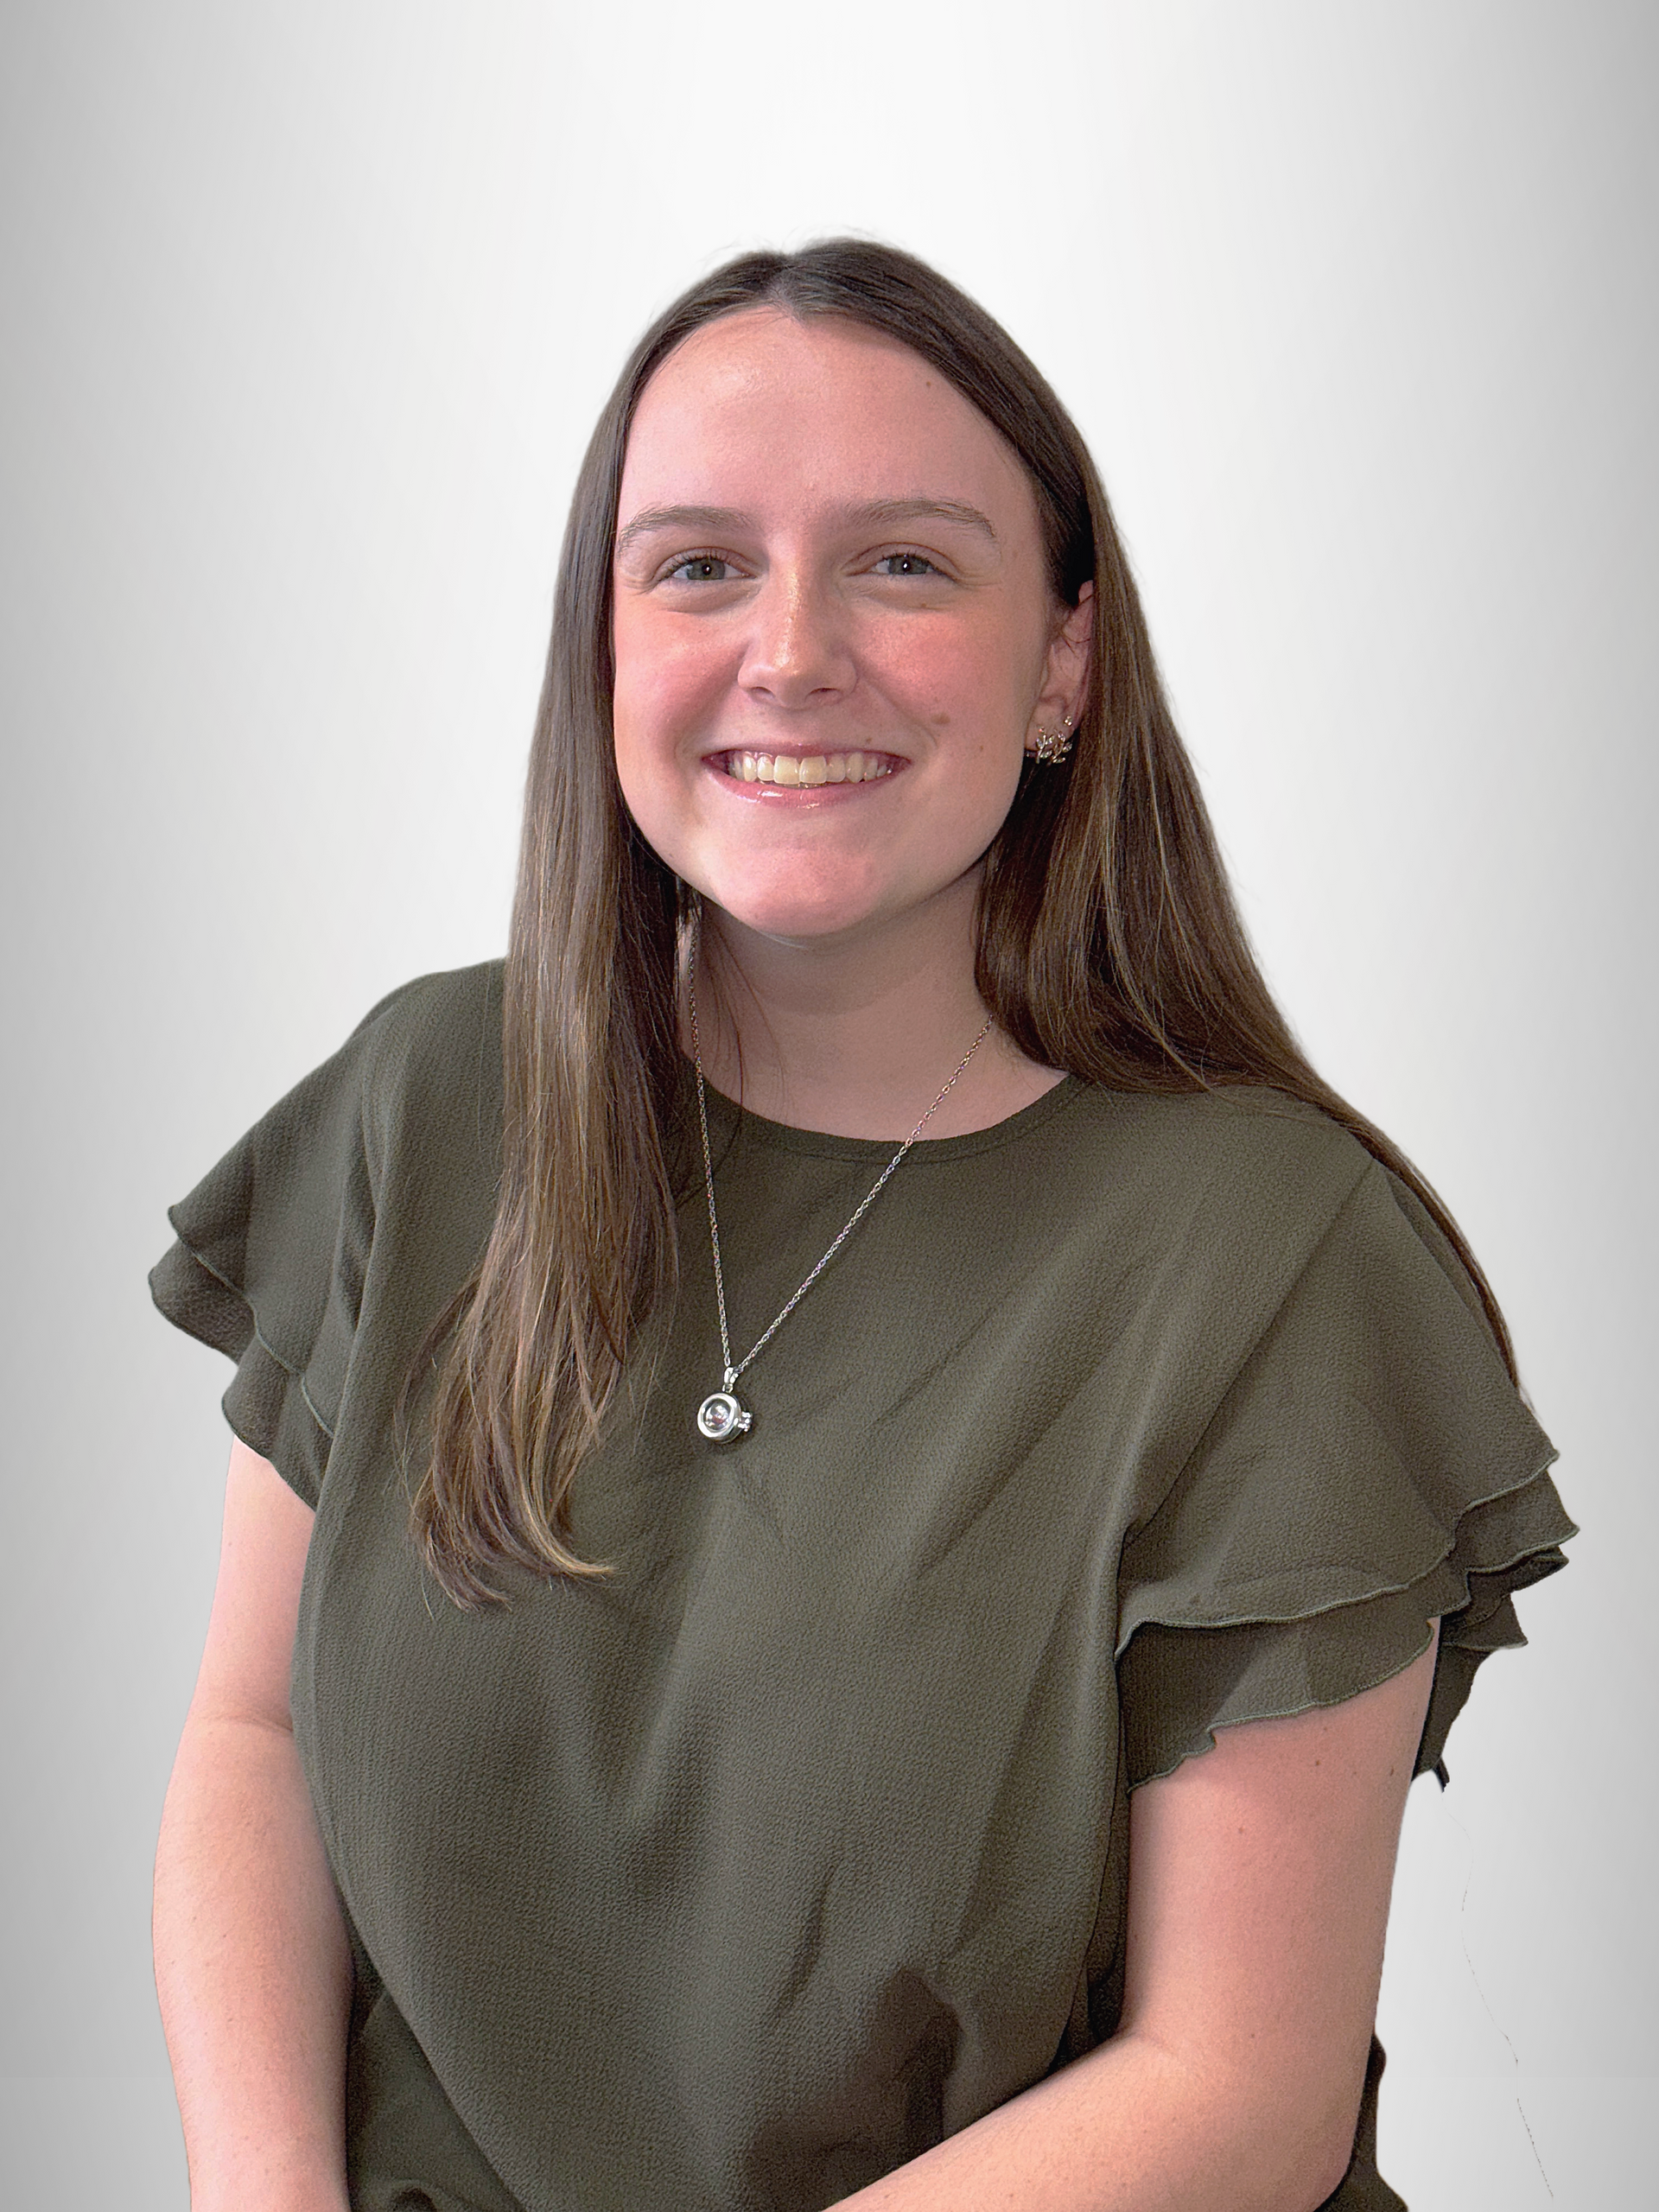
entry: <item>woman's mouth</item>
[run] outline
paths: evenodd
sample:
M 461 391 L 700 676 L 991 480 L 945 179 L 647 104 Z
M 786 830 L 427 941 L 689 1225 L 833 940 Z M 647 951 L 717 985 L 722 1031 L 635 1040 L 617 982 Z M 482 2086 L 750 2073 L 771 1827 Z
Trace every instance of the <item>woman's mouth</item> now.
M 896 756 L 861 750 L 801 755 L 735 750 L 715 757 L 715 761 L 729 778 L 747 783 L 767 784 L 787 788 L 814 787 L 875 780 L 891 775 L 898 763 Z

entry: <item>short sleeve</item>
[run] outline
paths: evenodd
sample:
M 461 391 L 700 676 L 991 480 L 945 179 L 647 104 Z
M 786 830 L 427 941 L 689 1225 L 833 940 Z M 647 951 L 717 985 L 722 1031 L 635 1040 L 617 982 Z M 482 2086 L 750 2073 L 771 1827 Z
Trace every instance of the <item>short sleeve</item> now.
M 306 1503 L 318 1503 L 355 1338 L 376 1215 L 365 1100 L 378 1018 L 401 992 L 375 1007 L 340 1049 L 280 1100 L 168 1214 L 177 1239 L 149 1275 L 152 1297 L 167 1319 L 238 1363 L 222 1406 L 234 1434 L 273 1465 Z
M 1176 1482 L 1123 1546 L 1119 1581 L 1119 1681 L 1129 1785 L 1158 1777 L 1212 1745 L 1215 1727 L 1339 1702 L 1397 1674 L 1427 1647 L 1431 1619 L 1441 1618 L 1440 1654 L 1417 1770 L 1439 1767 L 1446 1734 L 1486 1655 L 1522 1643 L 1513 1595 L 1565 1564 L 1559 1545 L 1575 1532 L 1546 1471 L 1556 1455 L 1511 1383 L 1454 1255 L 1409 1192 L 1375 1163 L 1360 1178 L 1231 1382 Z

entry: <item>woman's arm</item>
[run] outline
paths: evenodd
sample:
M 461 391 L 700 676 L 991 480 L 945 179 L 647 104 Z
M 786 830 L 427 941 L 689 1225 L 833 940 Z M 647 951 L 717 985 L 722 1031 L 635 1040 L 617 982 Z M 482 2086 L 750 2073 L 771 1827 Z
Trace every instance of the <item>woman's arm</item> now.
M 299 1595 L 313 1516 L 267 1462 L 238 1442 L 231 1455 L 219 1572 L 202 1664 L 167 1796 L 156 1865 L 155 1947 L 157 1983 L 188 2152 L 193 2212 L 346 2212 L 343 2116 L 346 2031 L 353 1979 L 347 1942 L 294 1743 L 288 1689 Z
M 1390 1681 L 1332 1707 L 1220 1730 L 1215 1749 L 1137 1790 L 1132 1802 L 1126 1999 L 1121 2030 L 1111 2041 L 848 2200 L 860 2212 L 1313 2212 L 1338 2184 L 1350 2157 L 1375 2010 L 1398 1830 L 1432 1681 L 1433 1649 Z

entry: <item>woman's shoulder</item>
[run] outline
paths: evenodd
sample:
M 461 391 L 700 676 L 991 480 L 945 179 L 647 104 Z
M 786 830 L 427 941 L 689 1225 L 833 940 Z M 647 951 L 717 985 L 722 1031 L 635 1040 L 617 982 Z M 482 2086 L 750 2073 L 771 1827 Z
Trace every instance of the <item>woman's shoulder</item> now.
M 1071 1121 L 1111 1174 L 1126 1178 L 1147 1198 L 1187 1209 L 1199 1201 L 1207 1208 L 1255 1210 L 1262 1205 L 1296 1213 L 1338 1206 L 1378 1163 L 1356 1136 L 1321 1109 L 1265 1085 L 1235 1084 L 1191 1093 L 1135 1092 L 1079 1083 Z
M 1078 1087 L 1103 1111 L 1177 1142 L 1305 1153 L 1311 1147 L 1363 1150 L 1346 1129 L 1323 1109 L 1263 1083 L 1230 1082 L 1203 1090 L 1173 1091 L 1134 1091 L 1080 1081 Z
M 423 974 L 400 984 L 376 1001 L 353 1030 L 349 1041 L 360 1046 L 365 1064 L 388 1080 L 453 1064 L 457 1057 L 488 1046 L 499 1058 L 505 962 L 499 957 L 472 965 Z
M 1404 1243 L 1423 1249 L 1484 1329 L 1480 1295 L 1454 1247 L 1417 1189 L 1323 1109 L 1264 1085 L 1231 1085 L 1192 1094 L 1133 1093 L 1080 1084 L 1070 1121 L 1084 1176 L 1121 1194 L 1145 1239 L 1217 1259 L 1228 1251 L 1249 1251 L 1267 1274 L 1278 1263 L 1287 1282 L 1338 1225 L 1372 1249 Z
M 372 1005 L 340 1048 L 357 1063 L 365 1132 L 386 1139 L 410 1123 L 442 1123 L 461 1116 L 492 1127 L 499 1122 L 502 1083 L 501 1045 L 503 961 L 499 958 L 461 968 L 424 974 L 397 986 Z

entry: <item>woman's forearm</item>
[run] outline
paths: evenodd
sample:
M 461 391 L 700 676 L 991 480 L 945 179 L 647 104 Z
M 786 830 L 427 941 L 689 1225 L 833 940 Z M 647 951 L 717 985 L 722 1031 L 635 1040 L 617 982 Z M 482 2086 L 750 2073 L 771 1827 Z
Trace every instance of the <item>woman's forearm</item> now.
M 193 2212 L 346 2212 L 344 2113 L 345 2043 L 353 1975 L 346 1937 L 291 1732 L 261 1719 L 192 1715 L 183 1735 L 163 1814 L 156 1869 L 155 1942 L 157 1984 L 188 2152 Z
M 1332 2159 L 1331 2127 L 1305 2134 L 1296 2120 L 1264 2110 L 1264 2083 L 1198 2078 L 1173 2055 L 1133 2035 L 1120 2037 L 1027 2091 L 843 2202 L 838 2212 L 1313 2212 L 1337 2184 L 1344 2161 Z
M 1380 1975 L 1395 1845 L 1433 1675 L 1438 1630 L 1431 1624 L 1427 1649 L 1390 1679 L 1332 1707 L 1216 1730 L 1214 1749 L 1139 1789 L 1132 1800 L 1126 1978 L 1121 2034 L 843 2202 L 859 2212 L 1314 2212 L 1338 2187 L 1351 2152 Z

